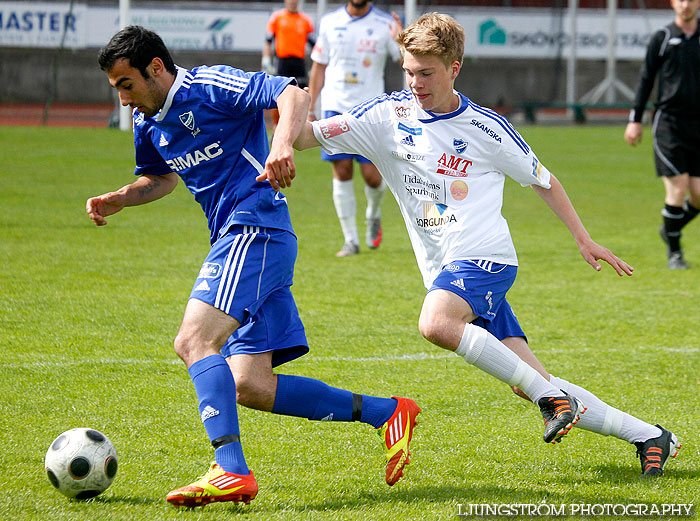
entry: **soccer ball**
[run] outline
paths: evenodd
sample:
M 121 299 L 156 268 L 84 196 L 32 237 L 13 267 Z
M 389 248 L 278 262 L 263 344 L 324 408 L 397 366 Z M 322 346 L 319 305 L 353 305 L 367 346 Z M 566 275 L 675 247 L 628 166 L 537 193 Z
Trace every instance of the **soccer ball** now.
M 57 490 L 69 498 L 86 499 L 97 496 L 109 487 L 117 473 L 118 463 L 116 451 L 113 445 L 106 436 L 97 430 L 86 428 L 74 428 L 63 433 L 56 438 L 48 449 L 45 459 L 45 466 L 48 479 Z

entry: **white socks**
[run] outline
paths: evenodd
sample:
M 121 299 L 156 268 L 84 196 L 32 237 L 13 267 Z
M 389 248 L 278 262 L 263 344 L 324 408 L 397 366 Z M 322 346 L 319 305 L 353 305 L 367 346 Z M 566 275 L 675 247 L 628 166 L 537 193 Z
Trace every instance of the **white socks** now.
M 534 369 L 522 360 L 511 350 L 483 328 L 472 324 L 466 324 L 462 338 L 458 347 L 456 353 L 464 358 L 467 363 L 471 364 L 487 373 L 512 386 L 516 384 L 536 405 L 538 400 L 544 397 L 562 396 L 562 391 L 553 385 Z
M 358 245 L 359 241 L 356 220 L 356 202 L 352 179 L 347 181 L 341 181 L 333 178 L 333 199 L 336 210 L 344 237 L 345 243 L 351 242 Z
M 376 188 L 369 187 L 365 182 L 364 191 L 367 201 L 367 206 L 365 216 L 367 220 L 379 218 L 381 214 L 381 206 L 386 190 L 386 184 L 382 178 L 381 184 Z
M 587 410 L 580 418 L 577 427 L 604 435 L 611 435 L 632 443 L 643 441 L 662 435 L 660 429 L 606 404 L 597 397 L 585 389 L 555 376 L 550 376 L 550 381 L 554 386 L 563 390 L 581 400 Z
M 563 391 L 579 399 L 587 409 L 581 416 L 576 426 L 602 435 L 612 435 L 631 443 L 642 442 L 661 435 L 660 429 L 626 413 L 610 406 L 585 389 L 555 376 L 551 376 L 549 381 L 523 361 L 512 351 L 483 328 L 467 323 L 456 353 L 461 356 L 469 363 L 508 384 L 517 386 L 536 404 L 541 397 L 561 396 Z
M 359 240 L 356 219 L 356 201 L 353 183 L 353 179 L 346 181 L 341 181 L 333 178 L 333 199 L 336 210 L 344 237 L 344 241 L 359 244 Z M 366 219 L 372 219 L 380 217 L 381 213 L 381 205 L 387 188 L 383 179 L 381 183 L 377 188 L 373 188 L 365 184 L 364 191 L 367 201 L 367 207 L 365 215 Z

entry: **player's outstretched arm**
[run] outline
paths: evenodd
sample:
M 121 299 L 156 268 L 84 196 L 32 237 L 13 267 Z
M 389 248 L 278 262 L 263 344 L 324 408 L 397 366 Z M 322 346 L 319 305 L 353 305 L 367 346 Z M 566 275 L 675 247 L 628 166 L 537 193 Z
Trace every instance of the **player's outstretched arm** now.
M 280 119 L 274 134 L 269 154 L 266 160 L 263 173 L 256 178 L 257 182 L 268 180 L 274 190 L 291 186 L 292 180 L 296 174 L 293 144 L 306 123 L 310 98 L 309 94 L 303 90 L 293 85 L 288 85 L 276 99 L 280 115 Z
M 318 102 L 320 94 L 325 82 L 325 73 L 327 65 L 314 61 L 309 76 L 309 85 L 307 88 L 311 97 L 311 101 L 309 109 L 308 119 L 311 121 L 321 118 L 320 105 Z
M 312 123 L 307 121 L 301 131 L 298 137 L 294 143 L 294 148 L 297 150 L 303 150 L 314 147 L 320 146 L 319 142 L 316 138 L 313 131 L 313 127 Z
M 106 217 L 118 212 L 127 206 L 134 206 L 144 204 L 158 199 L 172 192 L 178 181 L 178 175 L 173 173 L 162 175 L 142 175 L 133 182 L 116 191 L 107 193 L 88 199 L 86 203 L 86 212 L 97 226 L 103 226 L 107 224 Z
M 550 180 L 551 188 L 547 189 L 533 185 L 533 189 L 539 195 L 566 226 L 572 234 L 584 259 L 597 271 L 601 271 L 601 264 L 597 261 L 602 260 L 610 264 L 620 276 L 633 274 L 634 268 L 616 256 L 608 249 L 593 241 L 576 212 L 562 185 L 555 176 L 551 175 Z

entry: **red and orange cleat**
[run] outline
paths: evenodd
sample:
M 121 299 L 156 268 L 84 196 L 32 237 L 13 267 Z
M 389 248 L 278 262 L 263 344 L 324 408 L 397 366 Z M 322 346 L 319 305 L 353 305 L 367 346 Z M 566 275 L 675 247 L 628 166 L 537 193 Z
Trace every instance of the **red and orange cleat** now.
M 386 472 L 386 483 L 392 487 L 403 475 L 403 467 L 409 463 L 410 450 L 409 446 L 416 423 L 416 417 L 421 411 L 420 407 L 412 400 L 405 398 L 393 397 L 398 403 L 395 411 L 388 421 L 377 431 L 385 446 L 387 459 Z
M 206 474 L 190 485 L 171 491 L 166 497 L 167 501 L 174 506 L 191 508 L 205 505 L 212 502 L 219 502 L 232 501 L 236 503 L 241 502 L 248 504 L 257 495 L 258 486 L 252 471 L 246 476 L 225 472 L 217 463 L 213 463 Z

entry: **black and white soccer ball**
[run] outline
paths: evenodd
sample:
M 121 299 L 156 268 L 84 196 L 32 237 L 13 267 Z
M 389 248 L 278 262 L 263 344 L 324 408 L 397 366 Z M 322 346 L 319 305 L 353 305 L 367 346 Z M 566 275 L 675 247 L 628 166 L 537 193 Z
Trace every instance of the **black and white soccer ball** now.
M 57 490 L 69 498 L 84 499 L 95 497 L 107 489 L 115 478 L 118 467 L 117 453 L 111 441 L 103 434 L 96 430 L 88 428 L 74 428 L 63 433 L 56 438 L 48 449 L 45 459 L 45 466 L 48 479 Z

